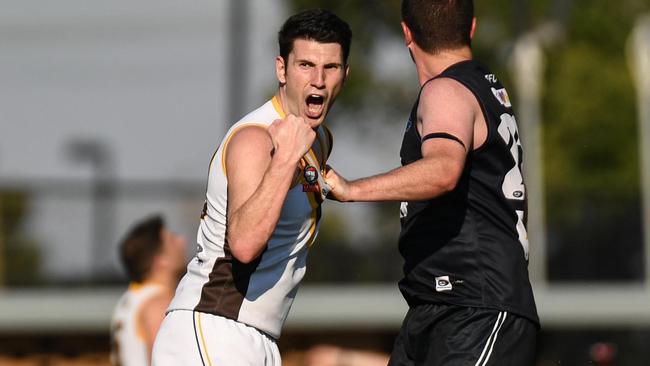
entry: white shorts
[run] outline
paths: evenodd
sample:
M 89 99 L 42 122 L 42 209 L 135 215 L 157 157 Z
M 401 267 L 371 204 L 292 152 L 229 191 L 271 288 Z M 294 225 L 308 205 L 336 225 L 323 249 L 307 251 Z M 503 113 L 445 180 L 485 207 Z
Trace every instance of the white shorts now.
M 185 310 L 176 310 L 167 314 L 156 337 L 153 348 L 152 366 L 281 366 L 281 358 L 275 340 L 254 328 L 226 318 L 210 314 Z

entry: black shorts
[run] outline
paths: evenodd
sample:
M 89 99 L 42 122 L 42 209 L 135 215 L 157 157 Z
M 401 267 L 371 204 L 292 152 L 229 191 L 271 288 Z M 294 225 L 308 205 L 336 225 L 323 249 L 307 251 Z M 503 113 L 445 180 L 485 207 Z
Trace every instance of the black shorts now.
M 528 319 L 505 312 L 489 309 L 465 307 L 441 304 L 423 304 L 409 309 L 395 343 L 388 366 L 523 366 L 534 365 L 537 334 L 537 325 Z

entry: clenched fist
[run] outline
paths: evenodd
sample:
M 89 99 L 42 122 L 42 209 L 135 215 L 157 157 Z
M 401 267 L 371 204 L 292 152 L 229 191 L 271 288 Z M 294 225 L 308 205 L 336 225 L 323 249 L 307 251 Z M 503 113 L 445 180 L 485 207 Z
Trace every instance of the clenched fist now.
M 289 114 L 285 118 L 276 120 L 269 126 L 268 131 L 272 140 L 274 148 L 274 156 L 279 159 L 292 163 L 297 163 L 308 151 L 314 142 L 316 135 L 315 131 L 306 123 L 302 117 L 298 117 L 294 115 Z

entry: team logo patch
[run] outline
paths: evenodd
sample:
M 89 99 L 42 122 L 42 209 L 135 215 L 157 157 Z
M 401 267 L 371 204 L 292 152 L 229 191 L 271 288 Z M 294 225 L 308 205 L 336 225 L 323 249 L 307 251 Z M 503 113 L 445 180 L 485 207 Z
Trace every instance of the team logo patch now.
M 308 164 L 304 169 L 303 174 L 304 178 L 307 183 L 303 185 L 303 192 L 313 192 L 315 193 L 320 191 L 318 184 L 317 185 L 318 179 L 318 170 L 314 167 Z
M 496 99 L 504 106 L 508 108 L 512 107 L 508 94 L 505 88 L 498 89 L 492 88 L 491 89 Z
M 316 183 L 318 179 L 318 170 L 314 167 L 310 165 L 307 165 L 304 169 L 304 177 L 307 183 L 311 185 L 312 184 Z
M 440 277 L 435 277 L 436 285 L 436 291 L 438 292 L 447 291 L 451 291 L 453 287 L 450 281 L 449 276 L 438 276 Z

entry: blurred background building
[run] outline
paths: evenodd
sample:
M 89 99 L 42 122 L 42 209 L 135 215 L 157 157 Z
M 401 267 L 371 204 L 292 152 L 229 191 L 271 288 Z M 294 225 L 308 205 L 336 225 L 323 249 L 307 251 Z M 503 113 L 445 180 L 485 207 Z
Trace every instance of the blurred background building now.
M 336 139 L 330 164 L 350 178 L 373 174 L 397 166 L 403 126 L 418 88 L 413 66 L 402 43 L 399 21 L 399 1 L 253 0 L 212 1 L 140 0 L 91 1 L 87 0 L 0 0 L 0 327 L 0 364 L 101 364 L 107 360 L 109 317 L 127 278 L 117 260 L 117 241 L 134 220 L 153 212 L 163 212 L 170 226 L 193 241 L 203 200 L 208 162 L 227 127 L 245 112 L 265 102 L 275 89 L 276 30 L 290 13 L 306 7 L 326 7 L 350 22 L 354 32 L 350 78 L 328 121 Z M 530 190 L 531 274 L 543 325 L 537 365 L 646 365 L 650 359 L 650 197 L 650 19 L 650 1 L 476 0 L 479 29 L 474 42 L 475 56 L 491 66 L 510 89 L 523 135 L 526 177 Z M 320 236 L 310 255 L 309 269 L 279 345 L 287 357 L 320 343 L 389 351 L 406 308 L 395 284 L 401 275 L 401 259 L 397 250 L 398 212 L 397 204 L 340 204 L 327 202 Z

